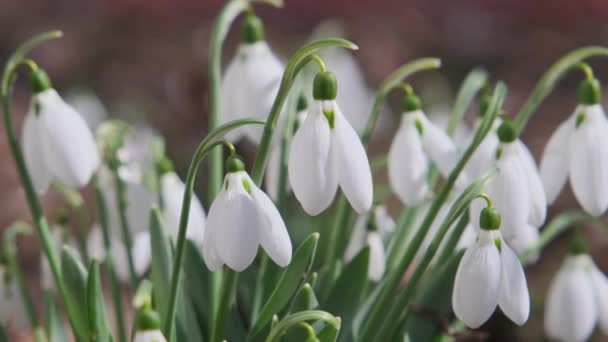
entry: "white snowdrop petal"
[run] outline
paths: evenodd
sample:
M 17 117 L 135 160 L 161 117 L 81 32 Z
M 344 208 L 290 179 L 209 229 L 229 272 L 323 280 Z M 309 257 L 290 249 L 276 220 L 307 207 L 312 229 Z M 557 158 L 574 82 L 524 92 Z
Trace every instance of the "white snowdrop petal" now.
M 52 88 L 36 95 L 40 105 L 39 125 L 40 129 L 40 137 L 46 165 L 48 166 L 54 176 L 62 182 L 70 186 L 80 188 L 87 184 L 93 173 L 100 164 L 100 158 L 93 135 L 83 118 L 71 107 L 65 103 Z
M 598 216 L 604 213 L 608 206 L 608 124 L 603 111 L 599 106 L 587 106 L 584 122 L 571 134 L 569 152 L 568 156 L 571 186 L 578 201 L 585 211 L 591 215 Z
M 455 145 L 449 136 L 442 130 L 436 126 L 422 113 L 420 113 L 419 118 L 423 124 L 422 131 L 422 141 L 423 147 L 437 167 L 443 177 L 447 177 L 459 160 L 459 153 Z
M 594 265 L 590 271 L 591 282 L 594 290 L 595 297 L 595 301 L 597 306 L 598 314 L 599 325 L 603 333 L 608 335 L 608 279 L 605 274 Z
M 543 153 L 540 165 L 540 173 L 547 200 L 549 204 L 553 203 L 566 183 L 568 176 L 568 148 L 570 137 L 574 129 L 574 120 L 571 118 L 559 125 L 559 126 L 549 139 Z
M 541 227 L 544 223 L 546 218 L 547 202 L 544 189 L 537 166 L 532 155 L 526 146 L 518 139 L 516 143 L 519 150 L 519 159 L 524 172 L 525 173 L 528 186 L 528 193 L 530 197 L 530 204 L 529 223 L 536 227 Z
M 215 241 L 216 230 L 221 230 L 223 226 L 222 217 L 223 219 L 223 212 L 227 205 L 226 200 L 226 194 L 224 190 L 222 190 L 212 203 L 209 212 L 207 224 L 207 228 L 205 229 L 202 249 L 203 251 L 203 259 L 209 270 L 213 272 L 219 270 L 224 264 L 217 251 L 217 244 Z
M 267 195 L 259 189 L 251 179 L 247 177 L 251 185 L 251 195 L 254 202 L 257 206 L 260 217 L 261 225 L 258 232 L 261 245 L 273 261 L 279 266 L 284 267 L 290 263 L 292 254 L 292 246 L 290 238 L 284 222 L 276 207 Z
M 144 331 L 138 331 L 135 335 L 133 342 L 167 342 L 166 338 L 164 336 L 160 330 L 148 330 Z
M 142 275 L 147 271 L 151 264 L 152 254 L 150 236 L 149 232 L 140 232 L 134 236 L 133 241 L 132 249 L 132 253 L 134 264 L 135 271 L 138 276 Z
M 360 251 L 364 246 L 366 242 L 367 228 L 367 223 L 369 218 L 369 214 L 368 214 L 358 216 L 352 231 L 348 245 L 345 252 L 344 258 L 345 262 L 348 262 L 354 258 Z
M 368 274 L 369 279 L 376 282 L 381 280 L 386 268 L 386 257 L 384 245 L 382 238 L 378 232 L 369 232 L 367 235 L 367 244 L 370 249 L 370 254 Z
M 539 238 L 539 230 L 536 228 L 528 224 L 523 229 L 519 230 L 516 236 L 506 239 L 509 246 L 515 251 L 517 255 L 521 256 L 538 242 Z M 535 254 L 537 255 L 532 256 L 532 261 L 534 262 L 539 258 L 539 253 Z
M 572 259 L 566 261 L 551 285 L 547 294 L 545 310 L 545 331 L 549 337 L 566 341 L 585 341 L 591 334 L 597 321 L 598 316 L 593 288 L 589 280 L 589 276 L 585 269 L 574 264 Z
M 496 129 L 502 120 L 496 119 L 494 123 L 493 128 L 482 141 L 471 157 L 468 163 L 466 163 L 464 170 L 465 174 L 472 180 L 476 180 L 483 176 L 496 162 L 496 152 L 499 145 L 499 140 L 496 133 Z M 479 128 L 481 121 L 479 120 L 475 123 L 474 133 Z M 469 146 L 475 135 L 471 135 L 466 145 Z
M 404 205 L 409 206 L 419 203 L 429 191 L 427 180 L 427 174 L 429 161 L 423 150 L 421 140 L 412 120 L 408 117 L 404 117 L 403 122 L 396 134 L 389 150 L 388 157 L 388 171 L 389 183 L 392 190 Z
M 32 108 L 25 117 L 22 132 L 22 143 L 25 162 L 35 189 L 40 194 L 45 193 L 51 183 L 52 175 L 44 162 L 43 150 L 40 141 L 40 130 L 38 120 L 33 108 Z
M 334 105 L 334 118 L 335 126 L 332 136 L 332 141 L 333 147 L 332 152 L 335 160 L 339 183 L 346 197 L 355 211 L 361 214 L 370 209 L 373 201 L 373 187 L 371 171 L 367 155 L 359 137 L 352 127 L 344 117 L 337 105 Z
M 280 166 L 281 158 L 281 144 L 278 144 L 271 147 L 268 161 L 268 165 L 265 172 L 264 177 L 264 185 L 267 193 L 273 201 L 277 201 L 278 197 L 280 172 L 281 164 Z
M 117 276 L 119 280 L 123 283 L 128 283 L 130 280 L 130 268 L 128 260 L 127 250 L 123 242 L 119 238 L 114 238 L 111 242 L 111 249 L 110 249 L 113 261 L 113 266 Z
M 317 111 L 311 111 L 303 124 L 296 133 L 291 144 L 288 163 L 288 176 L 294 194 L 306 212 L 311 215 L 317 215 L 327 208 L 332 202 L 338 187 L 337 173 L 334 166 L 334 161 L 332 157 L 332 146 L 330 128 L 326 118 L 320 111 L 320 103 L 313 103 Z
M 498 250 L 492 241 L 481 245 L 477 244 L 467 249 L 458 267 L 455 279 L 452 301 L 452 305 L 456 316 L 460 319 L 470 328 L 477 328 L 487 321 L 494 311 L 498 303 L 499 292 L 501 279 L 501 264 L 500 255 Z
M 505 315 L 511 319 L 515 324 L 522 325 L 528 320 L 530 309 L 530 299 L 525 274 L 522 266 L 517 256 L 507 244 L 502 244 L 501 259 L 502 266 L 501 269 L 502 274 L 499 298 L 499 306 Z
M 185 191 L 185 185 L 176 173 L 170 172 L 165 174 L 161 178 L 161 189 L 164 205 L 164 214 L 167 228 L 172 238 L 175 240 L 179 232 L 179 224 L 183 200 L 183 196 Z M 203 208 L 196 194 L 193 194 L 190 204 L 187 228 L 187 238 L 191 240 L 200 246 L 204 235 L 206 216 Z
M 99 225 L 95 224 L 90 230 L 88 235 L 86 245 L 87 243 L 87 253 L 89 258 L 99 260 L 97 261 L 103 262 L 105 257 L 105 250 L 103 237 L 103 233 Z

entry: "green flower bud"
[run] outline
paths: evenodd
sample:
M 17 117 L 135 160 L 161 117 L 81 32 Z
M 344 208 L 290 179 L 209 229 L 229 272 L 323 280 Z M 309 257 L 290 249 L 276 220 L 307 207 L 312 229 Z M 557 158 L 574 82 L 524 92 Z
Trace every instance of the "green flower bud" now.
M 261 41 L 265 39 L 264 28 L 263 24 L 260 18 L 252 14 L 251 15 L 247 15 L 242 24 L 241 31 L 241 42 L 248 44 L 252 44 L 256 42 Z
M 595 77 L 591 79 L 586 79 L 581 82 L 578 88 L 578 96 L 577 96 L 579 104 L 587 105 L 591 105 L 600 103 L 601 99 L 601 86 L 599 82 Z
M 511 123 L 507 121 L 505 121 L 498 127 L 497 132 L 499 139 L 502 143 L 509 143 L 514 141 L 517 139 L 517 135 L 515 129 Z
M 402 103 L 404 112 L 409 112 L 413 111 L 420 110 L 422 105 L 420 99 L 417 95 L 413 94 L 408 94 L 404 97 L 403 104 Z
M 235 172 L 244 171 L 245 169 L 245 165 L 242 160 L 240 156 L 236 155 L 233 155 L 228 157 L 225 164 L 226 164 L 226 172 L 231 173 Z
M 159 330 L 161 327 L 161 322 L 159 314 L 155 311 L 150 309 L 143 309 L 137 314 L 136 323 L 136 327 L 138 331 L 155 330 Z
M 487 207 L 482 209 L 480 215 L 479 221 L 480 223 L 480 227 L 485 230 L 499 230 L 501 222 L 501 217 L 500 212 L 495 208 L 491 207 Z
M 42 92 L 48 89 L 52 88 L 52 84 L 48 75 L 44 70 L 40 69 L 36 69 L 31 71 L 30 78 L 30 82 L 33 92 L 38 93 Z
M 334 100 L 337 96 L 337 92 L 338 88 L 337 81 L 334 74 L 328 71 L 322 71 L 317 73 L 314 79 L 313 84 L 313 98 L 316 100 Z
M 569 253 L 572 255 L 578 255 L 587 254 L 588 252 L 588 248 L 584 238 L 581 233 L 575 233 L 575 234 L 571 241 L 570 240 L 569 249 Z

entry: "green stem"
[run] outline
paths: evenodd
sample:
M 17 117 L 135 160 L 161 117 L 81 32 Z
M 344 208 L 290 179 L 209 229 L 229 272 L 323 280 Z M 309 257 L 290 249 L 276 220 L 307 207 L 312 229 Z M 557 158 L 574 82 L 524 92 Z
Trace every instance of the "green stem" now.
M 608 56 L 608 48 L 597 46 L 587 46 L 572 51 L 562 57 L 553 64 L 543 75 L 539 80 L 529 97 L 513 121 L 514 126 L 518 135 L 520 135 L 532 114 L 540 105 L 545 98 L 550 94 L 560 80 L 570 71 L 578 66 L 581 61 L 594 56 Z
M 108 223 L 107 207 L 105 201 L 102 191 L 96 178 L 93 180 L 97 210 L 97 215 L 102 232 L 105 252 L 105 266 L 110 277 L 112 298 L 115 316 L 115 320 L 117 325 L 119 342 L 128 342 L 124 317 L 123 314 L 123 307 L 120 287 L 120 283 L 116 274 L 113 261 L 110 235 L 110 231 Z
M 55 250 L 49 230 L 47 221 L 43 213 L 26 166 L 21 148 L 16 136 L 12 122 L 12 118 L 11 99 L 13 84 L 16 78 L 17 67 L 26 54 L 37 45 L 47 40 L 61 37 L 62 33 L 59 31 L 51 31 L 36 36 L 26 42 L 22 45 L 11 55 L 4 69 L 1 88 L 4 122 L 8 144 L 16 164 L 17 171 L 25 193 L 27 201 L 31 211 L 34 223 L 41 240 L 43 252 L 47 258 L 58 290 L 63 303 L 67 303 L 68 294 L 64 285 L 59 264 L 59 257 Z M 69 316 L 71 324 L 73 328 L 73 318 Z
M 130 226 L 128 221 L 127 214 L 128 205 L 126 195 L 126 185 L 123 179 L 121 178 L 117 168 L 112 168 L 112 171 L 115 185 L 116 199 L 118 205 L 118 209 L 122 233 L 122 237 L 126 252 L 129 272 L 130 285 L 134 290 L 137 286 L 137 275 L 135 270 L 132 252 L 132 246 L 133 246 Z
M 230 269 L 225 269 L 224 276 L 222 293 L 217 312 L 215 316 L 216 318 L 212 326 L 210 342 L 218 342 L 222 341 L 223 332 L 225 324 L 225 319 L 232 302 L 235 292 L 238 276 L 236 272 Z
M 396 270 L 387 278 L 387 282 L 379 297 L 378 301 L 374 305 L 368 318 L 364 323 L 358 341 L 372 341 L 373 334 L 378 331 L 376 328 L 382 321 L 385 316 L 387 307 L 393 299 L 393 294 L 400 282 L 402 275 L 406 272 L 419 249 L 435 218 L 441 207 L 447 199 L 459 176 L 467 162 L 490 130 L 493 122 L 498 112 L 502 105 L 506 92 L 506 88 L 503 84 L 499 82 L 495 89 L 490 106 L 484 116 L 482 123 L 473 140 L 457 164 L 449 175 L 428 211 L 419 229 L 410 244 L 412 248 L 408 248 L 404 257 L 400 262 Z
M 405 247 L 409 237 L 412 232 L 412 225 L 416 222 L 416 218 L 419 212 L 420 207 L 407 207 L 401 211 L 399 218 L 397 220 L 395 232 L 389 243 L 387 250 L 387 268 L 391 270 L 396 268 L 400 260 L 402 260 L 406 251 Z
M 178 236 L 176 244 L 175 256 L 171 279 L 171 287 L 167 312 L 167 319 L 164 323 L 164 327 L 163 331 L 165 336 L 173 336 L 173 331 L 176 312 L 177 296 L 177 292 L 179 288 L 186 240 L 186 234 L 189 215 L 190 205 L 193 193 L 194 184 L 200 163 L 209 152 L 219 144 L 224 143 L 221 140 L 226 133 L 231 130 L 244 125 L 255 124 L 264 124 L 264 121 L 249 119 L 241 119 L 232 121 L 221 126 L 210 132 L 198 146 L 191 161 L 186 178 L 182 206 L 180 216 Z
M 80 192 L 62 183 L 56 181 L 51 184 L 54 190 L 60 193 L 71 209 L 73 211 L 77 214 L 78 224 L 79 226 L 76 234 L 77 236 L 78 247 L 85 263 L 88 263 L 88 252 L 86 246 L 86 239 L 88 235 L 88 226 L 87 213 L 84 201 Z
M 281 336 L 292 326 L 296 325 L 302 322 L 311 321 L 323 321 L 339 329 L 340 325 L 340 319 L 324 311 L 316 310 L 309 310 L 291 314 L 286 317 L 275 325 L 274 325 L 266 339 L 266 342 L 270 342 L 279 341 Z
M 403 65 L 389 75 L 381 85 L 377 93 L 365 128 L 361 136 L 362 143 L 367 151 L 368 146 L 374 131 L 380 114 L 384 105 L 386 97 L 392 89 L 401 87 L 404 79 L 413 74 L 421 71 L 439 68 L 441 64 L 440 60 L 436 58 L 422 58 Z M 352 211 L 344 195 L 340 195 L 337 206 L 336 214 L 332 229 L 331 228 L 327 254 L 326 255 L 326 261 L 331 265 L 333 260 L 338 259 L 343 253 L 343 245 L 342 241 L 346 240 L 348 227 L 347 223 Z

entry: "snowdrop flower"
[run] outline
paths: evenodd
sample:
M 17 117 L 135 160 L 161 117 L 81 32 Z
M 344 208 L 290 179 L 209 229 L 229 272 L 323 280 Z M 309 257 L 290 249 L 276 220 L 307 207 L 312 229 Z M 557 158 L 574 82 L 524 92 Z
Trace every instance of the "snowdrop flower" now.
M 276 202 L 278 199 L 278 189 L 281 166 L 281 162 L 282 144 L 272 144 L 271 150 L 268 162 L 268 166 L 265 175 L 265 184 L 268 195 Z M 296 108 L 296 114 L 293 131 L 295 132 L 304 122 L 308 114 L 308 100 L 303 94 L 298 98 L 298 102 Z M 285 183 L 286 191 L 291 191 L 291 189 L 288 182 Z
M 465 166 L 464 172 L 470 180 L 476 180 L 482 177 L 490 168 L 496 164 L 496 154 L 499 147 L 500 143 L 497 133 L 498 129 L 502 123 L 501 118 L 497 118 L 493 121 L 492 127 L 486 136 L 479 145 Z M 478 118 L 475 123 L 473 131 L 466 143 L 465 146 L 469 146 L 474 138 L 475 134 L 482 122 L 482 118 Z
M 137 276 L 141 276 L 149 269 L 151 262 L 151 252 L 150 237 L 149 232 L 137 232 L 133 237 L 132 242 L 132 253 L 135 272 Z M 123 283 L 128 283 L 130 275 L 128 263 L 124 262 L 128 258 L 126 245 L 118 235 L 112 235 L 110 238 L 111 253 L 114 270 L 119 280 Z M 104 262 L 106 258 L 106 250 L 103 237 L 103 233 L 99 225 L 95 224 L 91 229 L 87 241 L 87 250 L 89 258 Z
M 28 327 L 28 319 L 26 314 L 25 307 L 16 279 L 0 264 L 0 326 L 5 327 L 11 325 L 20 330 Z
M 254 14 L 248 14 L 243 23 L 241 34 L 241 43 L 234 58 L 229 64 L 225 72 L 221 87 L 220 119 L 223 124 L 232 120 L 250 117 L 265 119 L 269 113 L 279 88 L 284 66 L 272 52 L 264 38 L 263 22 Z M 228 137 L 232 142 L 246 137 L 257 144 L 260 140 L 262 132 L 261 128 L 248 125 L 228 133 Z
M 372 207 L 373 189 L 371 172 L 366 152 L 356 132 L 345 118 L 335 100 L 337 93 L 337 81 L 331 72 L 323 71 L 317 74 L 313 83 L 314 101 L 304 122 L 296 133 L 291 144 L 288 163 L 288 173 L 290 184 L 296 197 L 307 213 L 311 215 L 317 215 L 327 208 L 332 203 L 339 184 L 353 208 L 361 215 Z
M 487 321 L 498 305 L 505 315 L 518 325 L 523 325 L 528 319 L 530 307 L 530 301 L 525 274 L 517 256 L 503 240 L 499 230 L 501 218 L 499 212 L 488 203 L 488 207 L 483 209 L 480 215 L 480 223 L 481 229 L 474 245 L 467 249 L 459 264 L 455 279 L 452 301 L 452 305 L 456 316 L 464 322 L 469 328 L 477 328 Z
M 270 198 L 253 182 L 245 170 L 243 162 L 236 156 L 230 156 L 226 163 L 227 172 L 223 185 L 222 190 L 213 202 L 209 211 L 208 223 L 203 242 L 203 257 L 208 268 L 212 271 L 216 271 L 224 264 L 236 271 L 240 272 L 247 268 L 253 261 L 257 253 L 260 244 L 272 260 L 283 268 L 291 262 L 292 245 L 284 222 Z
M 438 108 L 433 107 L 432 111 L 428 112 L 428 117 L 430 121 L 443 131 L 447 132 L 450 118 L 450 112 L 449 108 L 442 107 Z M 454 131 L 452 140 L 459 149 L 466 148 L 470 140 L 469 139 L 473 136 L 475 132 L 464 122 L 460 123 L 462 124 L 457 125 Z
M 516 137 L 513 127 L 510 123 L 504 121 L 498 129 L 498 135 L 500 143 L 495 153 L 496 163 L 498 170 L 498 174 L 488 181 L 484 191 L 493 199 L 495 207 L 503 214 L 502 232 L 507 240 L 515 238 L 520 234 L 526 234 L 521 230 L 531 226 L 537 228 L 544 223 L 546 216 L 546 200 L 538 170 L 531 154 L 524 144 Z M 477 217 L 483 206 L 480 201 L 474 201 L 470 207 L 471 217 Z
M 549 289 L 545 305 L 545 316 L 544 325 L 547 336 L 553 339 L 568 342 L 577 342 L 587 341 L 593 332 L 594 328 L 598 322 L 603 333 L 608 335 L 608 279 L 604 273 L 600 271 L 586 251 L 584 243 L 575 239 L 569 255 L 565 259 L 558 273 L 554 279 Z
M 133 342 L 165 342 L 167 341 L 163 334 L 161 330 L 161 324 L 160 317 L 157 312 L 149 308 L 143 308 L 137 315 L 137 330 L 134 337 Z
M 404 205 L 412 206 L 418 204 L 429 192 L 427 177 L 430 160 L 436 164 L 442 176 L 446 177 L 459 160 L 459 152 L 449 136 L 429 120 L 421 109 L 420 99 L 407 87 L 407 94 L 404 101 L 404 108 L 405 112 L 402 116 L 401 124 L 392 142 L 388 156 L 388 167 L 389 183 L 392 190 Z
M 82 116 L 65 102 L 52 87 L 47 75 L 43 70 L 34 70 L 32 74 L 32 86 L 35 93 L 31 107 L 25 118 L 22 134 L 22 141 L 25 161 L 36 191 L 43 194 L 54 179 L 75 188 L 80 188 L 86 185 L 100 164 L 100 158 L 93 135 Z
M 92 132 L 94 132 L 101 123 L 107 119 L 108 115 L 104 105 L 100 99 L 93 93 L 85 90 L 71 90 L 66 96 L 66 102 L 74 108 L 79 113 L 80 113 Z
M 591 215 L 596 216 L 602 215 L 608 207 L 608 121 L 600 103 L 601 91 L 598 79 L 591 78 L 582 82 L 579 88 L 578 100 L 579 104 L 572 115 L 558 127 L 549 140 L 544 151 L 540 167 L 542 179 L 547 198 L 550 203 L 554 202 L 569 178 L 572 189 L 577 200 L 584 210 Z
M 376 282 L 380 280 L 384 274 L 386 266 L 386 257 L 384 245 L 385 237 L 392 233 L 395 228 L 395 223 L 392 217 L 388 213 L 385 207 L 381 205 L 376 205 L 369 212 L 363 215 L 359 216 L 355 224 L 350 241 L 345 253 L 344 259 L 347 263 L 354 258 L 364 247 L 369 246 L 370 252 L 370 256 L 368 274 L 369 279 Z
M 185 185 L 175 172 L 167 172 L 161 176 L 160 185 L 161 191 L 161 195 L 163 199 L 163 213 L 166 225 L 172 238 L 177 241 L 181 211 L 185 189 Z M 190 204 L 188 223 L 186 233 L 186 237 L 200 247 L 202 247 L 205 228 L 206 214 L 196 194 L 193 194 Z

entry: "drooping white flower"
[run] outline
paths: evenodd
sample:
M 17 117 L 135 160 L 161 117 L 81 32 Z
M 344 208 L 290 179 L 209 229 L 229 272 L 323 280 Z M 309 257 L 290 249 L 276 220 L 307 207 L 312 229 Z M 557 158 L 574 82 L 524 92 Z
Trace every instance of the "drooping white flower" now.
M 135 335 L 133 342 L 165 342 L 167 341 L 162 332 L 160 329 L 156 329 L 158 330 L 152 330 L 138 331 Z
M 388 156 L 388 166 L 389 183 L 392 190 L 404 205 L 417 205 L 429 193 L 428 178 L 428 170 L 431 160 L 437 166 L 442 176 L 447 177 L 459 159 L 459 153 L 455 145 L 446 133 L 432 123 L 420 109 L 416 108 L 409 108 L 402 116 L 401 124 L 392 142 Z
M 183 197 L 185 190 L 185 185 L 176 173 L 172 172 L 168 172 L 161 176 L 161 195 L 163 199 L 164 206 L 163 211 L 166 226 L 172 238 L 176 241 L 179 231 L 179 223 L 181 215 L 181 209 L 183 201 Z M 201 247 L 203 243 L 206 217 L 205 212 L 197 196 L 193 192 L 190 204 L 188 223 L 186 233 L 187 238 L 192 241 L 198 246 Z
M 395 223 L 392 217 L 388 213 L 384 206 L 380 205 L 374 207 L 366 214 L 359 216 L 354 226 L 350 241 L 345 252 L 344 258 L 347 263 L 354 258 L 365 246 L 369 246 L 370 250 L 370 257 L 368 271 L 368 276 L 371 281 L 379 281 L 384 274 L 386 267 L 386 256 L 384 244 L 385 238 L 395 230 Z
M 100 158 L 93 135 L 82 116 L 65 102 L 53 88 L 48 87 L 36 93 L 33 98 L 31 107 L 25 118 L 22 134 L 22 142 L 25 161 L 36 191 L 44 194 L 52 181 L 56 180 L 75 188 L 80 188 L 86 185 L 95 171 L 100 166 Z
M 469 160 L 466 164 L 464 170 L 465 173 L 471 181 L 481 178 L 492 166 L 496 164 L 496 154 L 500 144 L 500 141 L 497 134 L 497 130 L 503 121 L 498 117 L 494 121 L 490 130 L 474 152 Z M 481 124 L 482 121 L 480 117 L 476 121 L 472 132 L 465 144 L 467 147 L 472 142 L 475 133 Z
M 596 216 L 602 215 L 608 207 L 608 121 L 601 104 L 584 105 L 580 104 L 569 118 L 558 127 L 549 140 L 545 148 L 541 162 L 540 169 L 545 192 L 549 203 L 553 203 L 568 179 L 577 200 L 583 209 L 591 215 Z
M 501 222 L 499 217 L 497 226 L 485 226 L 480 231 L 475 244 L 467 249 L 459 264 L 456 275 L 452 299 L 452 304 L 455 315 L 471 328 L 477 328 L 487 321 L 498 305 L 505 315 L 518 325 L 523 325 L 528 319 L 530 307 L 530 301 L 525 274 L 517 256 L 504 241 L 498 228 Z
M 241 42 L 234 58 L 229 64 L 224 75 L 221 87 L 220 119 L 222 124 L 232 120 L 252 117 L 262 119 L 266 119 L 269 113 L 278 90 L 284 68 L 283 64 L 272 52 L 265 39 L 261 19 L 252 15 L 248 15 L 243 24 Z M 232 142 L 245 137 L 249 138 L 253 143 L 258 143 L 262 133 L 262 127 L 257 125 L 247 125 L 231 131 L 227 136 Z
M 9 325 L 17 329 L 22 330 L 28 327 L 29 324 L 24 303 L 16 280 L 13 275 L 9 275 L 6 269 L 0 265 L 0 326 L 5 327 Z
M 145 231 L 136 233 L 132 237 L 132 256 L 136 275 L 141 276 L 147 271 L 151 263 L 151 253 L 150 236 L 148 232 Z M 128 283 L 130 278 L 128 260 L 127 250 L 121 235 L 111 235 L 110 239 L 111 253 L 114 270 L 119 280 L 123 283 Z M 98 260 L 100 262 L 104 262 L 106 258 L 106 250 L 104 242 L 102 230 L 96 223 L 91 229 L 87 241 L 87 251 L 89 258 Z
M 306 212 L 311 215 L 317 215 L 327 208 L 332 203 L 339 184 L 354 210 L 361 214 L 370 209 L 373 197 L 373 188 L 371 172 L 366 152 L 357 134 L 345 118 L 337 104 L 334 100 L 337 93 L 337 83 L 334 76 L 329 72 L 319 72 L 315 78 L 314 88 L 326 90 L 331 89 L 330 93 L 316 94 L 315 99 L 310 108 L 307 118 L 294 136 L 290 149 L 288 164 L 288 173 L 290 184 L 296 197 Z M 326 83 L 324 87 L 319 84 Z
M 283 268 L 291 262 L 292 245 L 284 222 L 270 198 L 262 191 L 256 185 L 244 170 L 244 165 L 237 157 L 233 156 L 227 162 L 227 172 L 221 191 L 211 205 L 203 242 L 203 257 L 208 268 L 212 271 L 217 270 L 224 264 L 236 271 L 244 271 L 253 261 L 260 245 L 274 262 Z
M 505 133 L 505 142 L 500 143 L 495 153 L 496 163 L 498 174 L 489 180 L 485 188 L 487 195 L 493 199 L 495 207 L 503 214 L 502 231 L 507 241 L 518 237 L 520 231 L 530 225 L 536 228 L 540 227 L 544 222 L 546 217 L 546 200 L 538 170 L 531 154 L 525 145 L 513 135 Z M 483 206 L 481 199 L 472 202 L 470 215 L 477 218 Z M 504 131 L 510 131 L 511 127 L 509 123 L 503 123 Z
M 578 342 L 587 341 L 598 322 L 603 333 L 608 335 L 608 279 L 604 273 L 599 270 L 588 254 L 571 254 L 567 256 L 549 288 L 545 305 L 545 317 L 544 321 L 545 331 L 548 337 L 561 341 L 570 342 Z

